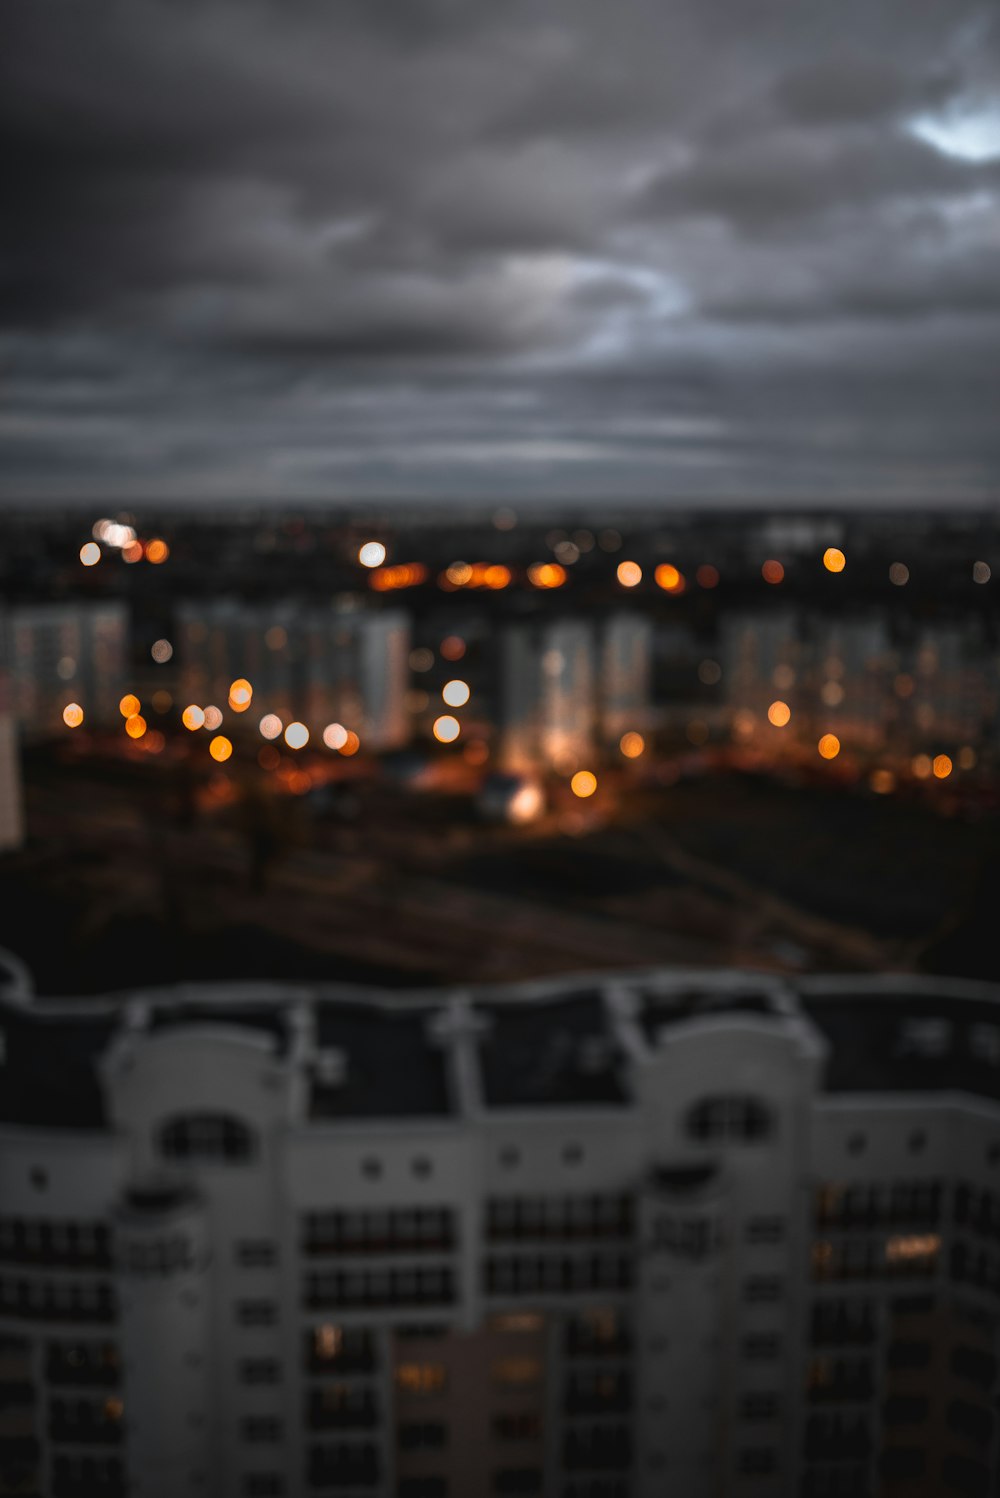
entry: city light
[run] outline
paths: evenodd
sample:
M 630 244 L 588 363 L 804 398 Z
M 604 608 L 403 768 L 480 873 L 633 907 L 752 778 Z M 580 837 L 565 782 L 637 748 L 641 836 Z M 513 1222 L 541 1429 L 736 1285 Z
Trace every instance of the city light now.
M 464 706 L 470 699 L 470 689 L 467 683 L 457 678 L 446 683 L 442 689 L 441 695 L 444 702 L 449 706 L 457 708 Z
M 448 715 L 442 715 L 437 718 L 433 725 L 433 735 L 439 742 L 446 743 L 454 742 L 460 735 L 460 724 L 454 716 Z
M 154 642 L 151 648 L 151 655 L 153 660 L 158 664 L 165 664 L 173 657 L 173 646 L 168 640 L 161 638 Z
M 428 568 L 420 562 L 373 569 L 368 582 L 374 591 L 385 592 L 414 587 L 424 582 L 428 575 Z
M 298 721 L 294 721 L 285 728 L 284 739 L 289 748 L 296 750 L 304 748 L 309 742 L 309 731 L 305 724 Z
M 626 758 L 633 759 L 640 757 L 644 752 L 646 746 L 643 735 L 636 731 L 629 731 L 623 734 L 619 742 L 620 751 Z
M 143 559 L 144 552 L 142 544 L 136 539 L 121 549 L 121 554 L 122 558 L 125 563 L 132 565 L 136 564 Z
M 203 710 L 199 705 L 189 704 L 183 711 L 181 717 L 183 725 L 189 730 L 193 732 L 198 730 L 205 726 L 205 715 Z
M 889 794 L 896 789 L 896 776 L 892 771 L 885 768 L 877 768 L 870 773 L 869 783 L 873 792 L 882 795 Z
M 204 712 L 204 727 L 208 730 L 213 732 L 222 725 L 223 715 L 221 711 L 217 706 L 210 705 L 205 707 Z
M 846 565 L 846 556 L 840 549 L 831 546 L 825 550 L 822 560 L 824 568 L 829 572 L 834 574 L 842 572 Z
M 662 590 L 671 593 L 680 593 L 684 591 L 685 585 L 685 579 L 677 567 L 669 563 L 661 563 L 655 568 L 654 577 L 655 581 Z M 630 565 L 623 562 L 622 566 Z
M 348 739 L 348 733 L 344 726 L 335 722 L 329 724 L 324 728 L 322 738 L 325 746 L 334 751 L 341 751 Z
M 527 574 L 529 582 L 535 587 L 542 589 L 553 589 L 564 585 L 567 579 L 566 569 L 556 562 L 534 563 L 528 569 Z
M 219 735 L 210 740 L 209 751 L 212 758 L 217 762 L 222 763 L 228 760 L 234 751 L 231 741 L 225 735 Z
M 989 582 L 991 578 L 991 569 L 988 563 L 980 560 L 975 562 L 972 571 L 973 579 L 976 584 L 985 584 Z
M 386 557 L 386 547 L 379 541 L 368 541 L 361 546 L 358 553 L 358 560 L 363 567 L 370 568 L 376 568 L 382 565 Z
M 139 714 L 137 713 L 130 716 L 125 723 L 125 730 L 127 735 L 132 739 L 141 739 L 146 732 L 147 728 L 146 720 Z
M 926 754 L 919 754 L 913 757 L 911 764 L 912 772 L 916 778 L 921 780 L 930 778 L 932 771 L 932 762 L 930 756 Z
M 953 768 L 953 763 L 950 757 L 945 754 L 940 754 L 934 757 L 932 764 L 933 776 L 938 779 L 946 779 L 951 775 Z
M 783 581 L 785 574 L 785 569 L 779 561 L 770 558 L 762 564 L 761 573 L 765 582 L 772 585 L 778 585 Z
M 837 736 L 831 733 L 827 733 L 820 738 L 817 745 L 818 751 L 822 758 L 830 761 L 840 755 L 841 743 Z
M 643 575 L 641 566 L 636 562 L 629 560 L 624 560 L 618 564 L 616 571 L 617 578 L 622 587 L 633 588 L 640 583 Z
M 696 580 L 699 586 L 704 589 L 712 589 L 718 586 L 720 579 L 719 570 L 713 564 L 703 564 L 696 570 Z
M 132 693 L 124 695 L 120 700 L 119 705 L 119 711 L 122 717 L 126 719 L 136 714 L 140 711 L 141 705 L 140 699 Z
M 154 538 L 147 542 L 145 548 L 146 561 L 154 565 L 160 565 L 168 560 L 170 553 L 169 545 L 162 538 Z
M 773 726 L 781 728 L 787 725 L 791 718 L 791 710 L 786 702 L 779 699 L 770 704 L 767 712 L 768 720 Z
M 267 713 L 260 719 L 259 730 L 264 739 L 271 740 L 278 738 L 282 733 L 284 726 L 280 717 L 272 713 Z
M 344 744 L 340 747 L 340 752 L 343 756 L 348 757 L 355 755 L 360 748 L 360 739 L 356 732 L 348 730 Z
M 570 785 L 573 794 L 577 797 L 583 799 L 589 798 L 596 792 L 598 783 L 596 775 L 588 770 L 579 770 L 572 777 Z
M 253 690 L 249 681 L 243 678 L 238 678 L 231 683 L 228 699 L 230 708 L 236 712 L 245 712 L 249 707 L 252 700 Z
M 450 662 L 455 662 L 463 658 L 466 653 L 466 643 L 460 636 L 450 635 L 442 640 L 439 648 L 442 658 Z
M 82 708 L 78 703 L 73 702 L 66 705 L 62 714 L 63 720 L 66 726 L 72 728 L 77 728 L 84 722 L 84 712 Z
M 898 587 L 904 586 L 908 583 L 910 576 L 909 568 L 903 562 L 893 562 L 889 568 L 889 578 L 891 583 Z
M 86 543 L 80 548 L 79 559 L 84 566 L 89 567 L 96 565 L 101 559 L 101 547 L 95 542 L 91 541 Z
M 445 571 L 445 576 L 448 582 L 456 588 L 463 587 L 471 581 L 473 576 L 473 570 L 470 564 L 460 561 L 451 564 Z

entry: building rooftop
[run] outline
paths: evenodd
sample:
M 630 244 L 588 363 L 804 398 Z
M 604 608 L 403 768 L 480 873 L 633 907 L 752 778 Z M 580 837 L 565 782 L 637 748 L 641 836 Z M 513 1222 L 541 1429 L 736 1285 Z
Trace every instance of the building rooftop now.
M 0 987 L 0 1122 L 100 1129 L 107 1123 L 99 1064 L 116 1037 L 210 1028 L 215 1033 L 245 1031 L 251 1043 L 269 1042 L 276 1064 L 306 1072 L 306 1116 L 313 1121 L 449 1118 L 462 1110 L 451 1049 L 464 1044 L 478 1072 L 478 1092 L 487 1110 L 628 1107 L 632 1096 L 631 1069 L 643 1048 L 654 1051 L 664 1031 L 681 1022 L 749 1015 L 772 1019 L 776 1026 L 810 1024 L 829 1047 L 823 1082 L 829 1093 L 961 1091 L 1000 1100 L 1000 988 L 958 980 L 886 975 L 778 980 L 751 974 L 667 971 L 557 980 L 506 989 L 428 992 L 412 996 L 333 985 L 300 986 L 223 984 L 167 988 L 99 999 L 34 1000 L 23 971 Z

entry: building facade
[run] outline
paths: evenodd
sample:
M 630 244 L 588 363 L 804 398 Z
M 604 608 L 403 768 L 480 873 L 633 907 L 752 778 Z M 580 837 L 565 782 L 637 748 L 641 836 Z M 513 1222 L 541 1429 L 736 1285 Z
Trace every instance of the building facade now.
M 33 1000 L 25 973 L 12 960 L 0 977 L 0 1492 L 27 1496 L 469 1498 L 500 1493 L 589 1498 L 991 1494 L 996 1491 L 997 1326 L 1000 1319 L 1000 989 L 910 977 L 783 980 L 755 974 L 657 971 L 403 997 L 342 987 L 193 986 L 74 1001 Z
M 405 698 L 409 679 L 410 618 L 401 608 L 362 608 L 349 596 L 321 606 L 278 601 L 257 604 L 226 597 L 182 602 L 176 611 L 180 667 L 180 690 L 185 699 L 196 704 L 225 703 L 232 680 L 248 678 L 254 689 L 253 716 L 272 712 L 286 721 L 301 719 L 317 734 L 332 720 L 359 734 L 368 749 L 397 749 L 409 739 L 410 727 Z
M 129 662 L 129 614 L 125 605 L 115 601 L 22 604 L 5 611 L 3 622 L 7 637 L 11 697 L 16 718 L 24 739 L 43 738 L 63 731 L 63 709 L 72 701 L 82 705 L 88 724 L 105 726 L 119 721 L 118 705 Z

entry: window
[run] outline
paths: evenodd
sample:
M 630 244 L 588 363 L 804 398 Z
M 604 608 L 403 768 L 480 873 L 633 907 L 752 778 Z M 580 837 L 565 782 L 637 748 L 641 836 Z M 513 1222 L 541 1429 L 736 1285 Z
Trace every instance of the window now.
M 264 1472 L 249 1474 L 244 1478 L 243 1489 L 245 1498 L 282 1498 L 285 1492 L 283 1477 L 276 1473 Z
M 500 1414 L 494 1417 L 492 1427 L 494 1439 L 501 1442 L 535 1441 L 541 1438 L 542 1427 L 540 1414 L 528 1411 L 513 1411 Z
M 741 1474 L 758 1476 L 772 1474 L 776 1469 L 776 1459 L 775 1452 L 769 1448 L 750 1448 L 740 1451 L 738 1458 L 738 1469 Z
M 705 1098 L 693 1105 L 687 1113 L 687 1131 L 692 1138 L 704 1142 L 758 1142 L 768 1137 L 772 1130 L 771 1112 L 759 1100 L 748 1096 L 734 1095 Z
M 947 1421 L 950 1428 L 980 1446 L 987 1447 L 991 1442 L 993 1431 L 993 1417 L 990 1410 L 961 1399 L 950 1402 L 947 1411 Z
M 744 1300 L 751 1304 L 772 1304 L 781 1300 L 783 1292 L 783 1283 L 780 1278 L 771 1276 L 754 1276 L 745 1280 L 743 1288 Z
M 742 1345 L 744 1357 L 752 1361 L 768 1361 L 777 1359 L 780 1354 L 780 1338 L 772 1334 L 753 1334 L 744 1337 Z
M 766 1421 L 777 1417 L 780 1409 L 780 1402 L 779 1397 L 776 1393 L 764 1392 L 754 1392 L 746 1395 L 742 1401 L 741 1412 L 744 1419 L 748 1421 Z
M 280 1365 L 277 1360 L 268 1358 L 242 1359 L 239 1365 L 239 1375 L 242 1382 L 249 1385 L 270 1385 L 277 1384 L 280 1380 Z
M 529 1357 L 514 1357 L 497 1358 L 492 1365 L 492 1376 L 495 1383 L 506 1386 L 528 1387 L 536 1385 L 542 1381 L 542 1365 L 540 1359 Z
M 447 1443 L 447 1428 L 442 1421 L 405 1421 L 400 1424 L 398 1431 L 398 1442 L 400 1449 L 405 1451 L 422 1450 L 435 1450 L 443 1448 Z
M 242 1437 L 249 1443 L 260 1444 L 274 1443 L 280 1440 L 282 1432 L 282 1422 L 277 1417 L 268 1415 L 245 1416 L 240 1423 Z
M 781 1216 L 759 1216 L 748 1219 L 745 1226 L 745 1240 L 748 1244 L 763 1245 L 779 1244 L 785 1240 L 785 1221 Z
M 495 1494 L 540 1494 L 542 1490 L 542 1471 L 538 1468 L 501 1468 L 494 1473 L 493 1490 Z
M 366 1373 L 376 1369 L 376 1341 L 372 1332 L 363 1328 L 347 1328 L 325 1322 L 306 1335 L 305 1363 L 308 1372 L 347 1372 Z
M 238 1243 L 235 1248 L 235 1255 L 237 1263 L 243 1268 L 264 1268 L 271 1267 L 276 1263 L 277 1257 L 276 1245 L 265 1240 L 246 1240 Z
M 444 1364 L 407 1362 L 397 1365 L 395 1376 L 397 1388 L 402 1392 L 421 1395 L 430 1395 L 443 1392 L 447 1385 L 447 1371 Z
M 245 1300 L 237 1303 L 236 1310 L 237 1323 L 245 1327 L 267 1327 L 275 1325 L 277 1321 L 277 1307 L 273 1302 L 258 1300 Z
M 161 1126 L 159 1133 L 159 1151 L 167 1159 L 214 1164 L 246 1163 L 257 1155 L 257 1143 L 255 1135 L 246 1123 L 230 1115 L 207 1113 L 177 1115 Z

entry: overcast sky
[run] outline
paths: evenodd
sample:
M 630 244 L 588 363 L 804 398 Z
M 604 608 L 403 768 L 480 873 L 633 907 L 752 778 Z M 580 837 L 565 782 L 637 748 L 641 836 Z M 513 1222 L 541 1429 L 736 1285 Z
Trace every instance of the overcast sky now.
M 0 89 L 6 183 L 0 233 L 0 484 L 6 498 L 586 497 L 745 500 L 972 501 L 1000 492 L 1000 7 L 990 0 L 435 0 L 5 0 Z

